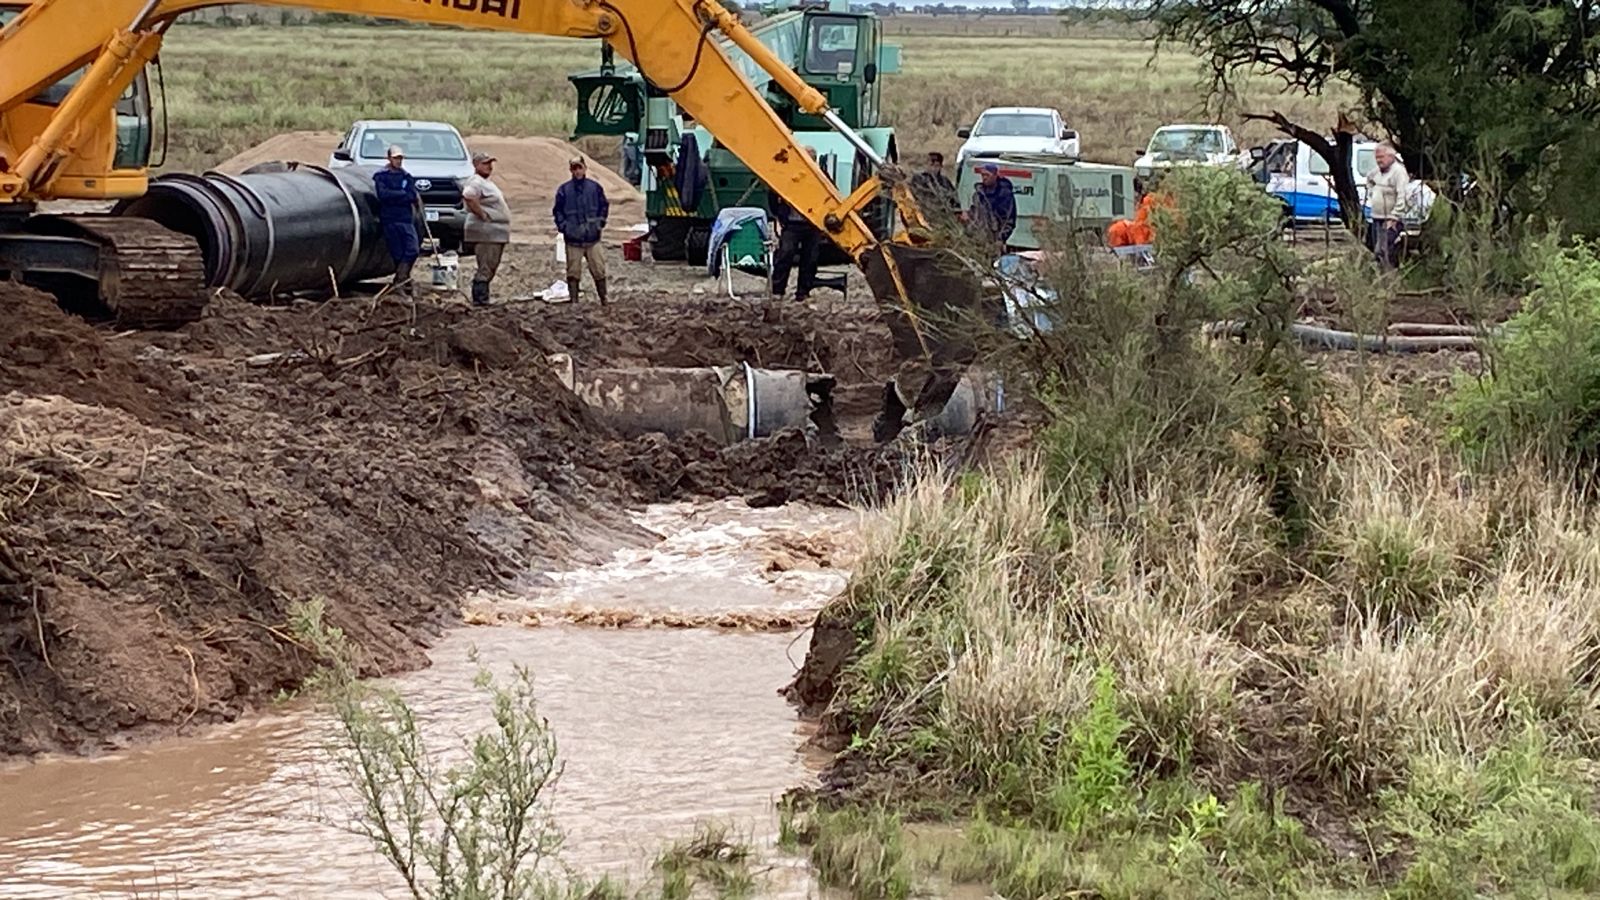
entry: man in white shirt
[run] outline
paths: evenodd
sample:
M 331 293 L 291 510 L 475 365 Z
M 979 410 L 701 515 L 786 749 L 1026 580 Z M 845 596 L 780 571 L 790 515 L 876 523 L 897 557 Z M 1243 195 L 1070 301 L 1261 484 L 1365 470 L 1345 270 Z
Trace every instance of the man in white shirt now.
M 1376 260 L 1381 268 L 1393 268 L 1398 264 L 1397 255 L 1398 242 L 1403 230 L 1403 219 L 1407 212 L 1409 189 L 1409 176 L 1391 143 L 1381 142 L 1375 149 L 1376 167 L 1366 175 L 1367 200 L 1370 211 L 1368 227 L 1368 239 Z
M 462 189 L 463 199 L 469 213 L 464 228 L 464 241 L 471 245 L 476 262 L 476 270 L 472 284 L 472 301 L 475 306 L 484 306 L 490 303 L 490 284 L 497 271 L 510 236 L 510 216 L 504 194 L 491 180 L 495 157 L 482 151 L 472 154 L 474 174 L 467 179 Z

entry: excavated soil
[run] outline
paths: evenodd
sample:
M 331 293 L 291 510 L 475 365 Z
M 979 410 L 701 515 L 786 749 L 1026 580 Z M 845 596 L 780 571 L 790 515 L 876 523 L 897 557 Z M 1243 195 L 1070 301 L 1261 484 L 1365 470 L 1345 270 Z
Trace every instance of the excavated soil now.
M 654 500 L 736 496 L 757 504 L 869 502 L 891 490 L 909 466 L 901 451 L 850 444 L 824 450 L 797 431 L 724 449 L 701 436 L 618 438 L 555 378 L 546 356 L 565 351 L 587 365 L 753 364 L 828 368 L 840 374 L 845 395 L 866 397 L 887 373 L 887 337 L 867 304 L 769 309 L 642 287 L 623 290 L 611 305 L 515 303 L 474 311 L 457 301 L 408 303 L 357 298 L 270 308 L 219 295 L 203 320 L 173 332 L 115 333 L 61 313 L 47 295 L 0 283 L 0 463 L 0 719 L 0 754 L 81 749 L 231 717 L 300 682 L 312 661 L 291 634 L 290 604 L 320 598 L 331 620 L 358 640 L 374 673 L 425 664 L 424 648 L 445 624 L 460 621 L 459 598 L 469 588 L 516 582 L 538 569 L 594 559 L 629 533 L 622 509 Z
M 465 137 L 470 151 L 488 151 L 497 157 L 494 178 L 504 191 L 519 236 L 555 234 L 550 212 L 556 188 L 568 178 L 568 161 L 577 154 L 588 159 L 588 174 L 603 186 L 611 205 L 610 225 L 619 230 L 644 220 L 644 196 L 621 176 L 570 143 L 555 138 L 473 135 Z M 301 131 L 279 134 L 217 165 L 218 172 L 238 174 L 253 166 L 269 162 L 294 162 L 325 165 L 343 135 L 333 132 Z

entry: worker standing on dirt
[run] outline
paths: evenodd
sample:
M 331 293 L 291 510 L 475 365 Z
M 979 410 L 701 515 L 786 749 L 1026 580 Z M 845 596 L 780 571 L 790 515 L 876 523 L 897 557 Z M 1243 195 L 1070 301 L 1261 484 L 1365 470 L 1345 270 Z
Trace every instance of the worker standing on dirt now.
M 1017 212 L 1013 184 L 1009 179 L 1000 175 L 998 165 L 988 162 L 980 167 L 980 183 L 975 187 L 967 221 L 977 237 L 990 245 L 992 253 L 997 257 L 1004 254 L 1007 243 L 1015 228 Z
M 490 301 L 490 284 L 497 271 L 510 236 L 511 222 L 507 203 L 501 188 L 491 181 L 496 157 L 480 150 L 472 155 L 474 174 L 467 179 L 462 190 L 463 199 L 469 213 L 464 228 L 464 240 L 471 245 L 476 262 L 476 270 L 472 284 L 472 304 L 485 307 Z
M 387 167 L 374 174 L 373 179 L 380 206 L 380 221 L 389 253 L 396 265 L 393 284 L 395 290 L 404 292 L 414 299 L 416 294 L 411 272 L 421 249 L 416 223 L 424 213 L 422 199 L 414 177 L 404 169 L 404 150 L 398 144 L 387 148 Z
M 820 258 L 822 236 L 820 230 L 808 219 L 780 196 L 778 192 L 769 189 L 769 207 L 779 238 L 771 269 L 771 291 L 774 299 L 781 299 L 786 291 L 790 272 L 798 260 L 799 270 L 796 297 L 797 302 L 807 302 L 811 290 L 815 287 Z M 818 158 L 815 148 L 806 147 L 806 152 L 814 161 Z
M 1366 175 L 1367 195 L 1370 212 L 1368 227 L 1368 243 L 1380 268 L 1395 268 L 1398 264 L 1397 255 L 1398 245 L 1403 229 L 1403 219 L 1407 212 L 1409 189 L 1409 176 L 1394 147 L 1388 142 L 1381 142 L 1375 149 L 1376 167 Z
M 599 183 L 587 177 L 585 160 L 581 157 L 573 157 L 569 162 L 570 179 L 559 187 L 555 196 L 553 211 L 554 221 L 566 245 L 566 281 L 571 299 L 577 300 L 583 267 L 586 261 L 599 301 L 603 304 L 607 302 L 606 270 L 600 241 L 609 213 L 609 203 Z
M 943 171 L 945 161 L 942 153 L 936 151 L 928 153 L 926 169 L 911 178 L 911 186 L 919 204 L 924 211 L 941 210 L 959 211 L 959 203 L 956 186 Z

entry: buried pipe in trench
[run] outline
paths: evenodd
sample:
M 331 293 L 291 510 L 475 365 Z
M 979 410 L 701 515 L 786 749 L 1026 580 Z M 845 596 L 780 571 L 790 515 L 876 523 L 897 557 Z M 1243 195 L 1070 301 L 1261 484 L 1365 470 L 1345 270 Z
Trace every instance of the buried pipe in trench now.
M 658 433 L 675 436 L 698 430 L 723 445 L 770 436 L 787 429 L 814 430 L 825 442 L 838 439 L 832 403 L 835 377 L 796 370 L 757 369 L 746 364 L 721 367 L 670 368 L 666 367 L 577 370 L 564 353 L 549 359 L 559 378 L 601 419 L 626 438 Z M 927 423 L 941 435 L 970 434 L 982 413 L 1003 409 L 1003 397 L 998 379 L 982 371 L 970 370 L 959 383 L 941 414 Z
M 302 164 L 283 171 L 253 172 L 233 177 L 212 171 L 201 176 L 178 172 L 153 179 L 145 195 L 122 201 L 112 210 L 115 215 L 145 218 L 197 240 L 204 256 L 208 286 L 230 289 L 252 300 L 301 291 L 319 291 L 388 274 L 395 268 L 384 243 L 371 167 L 326 168 Z
M 831 435 L 833 376 L 792 370 L 769 370 L 742 365 L 721 367 L 673 368 L 668 367 L 570 370 L 564 376 L 576 394 L 601 419 L 629 439 L 654 432 L 674 436 L 698 430 L 723 445 L 768 436 L 789 428 L 815 428 L 825 435 Z

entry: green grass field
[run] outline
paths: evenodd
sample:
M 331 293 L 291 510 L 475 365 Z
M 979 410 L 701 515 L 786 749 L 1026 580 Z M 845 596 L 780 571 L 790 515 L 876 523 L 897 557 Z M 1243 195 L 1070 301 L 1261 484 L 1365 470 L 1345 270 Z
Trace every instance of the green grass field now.
M 598 46 L 582 41 L 436 29 L 371 27 L 358 25 L 213 27 L 179 24 L 168 37 L 163 52 L 171 128 L 167 168 L 189 170 L 210 166 L 278 132 L 306 129 L 341 130 L 356 118 L 393 116 L 449 120 L 466 132 L 568 136 L 575 120 L 575 94 L 566 76 L 598 64 Z M 960 144 L 955 131 L 988 105 L 1057 105 L 1081 133 L 1087 158 L 1126 163 L 1158 124 L 1207 116 L 1195 59 L 1172 52 L 1153 57 L 1153 45 L 1133 37 L 1081 36 L 1082 29 L 1048 30 L 1049 22 L 1017 24 L 1029 35 L 981 33 L 932 33 L 962 28 L 961 20 L 943 19 L 916 30 L 914 17 L 898 17 L 892 39 L 903 45 L 904 72 L 885 80 L 884 104 L 899 132 L 902 157 L 912 158 L 934 148 L 950 153 Z M 1240 108 L 1258 111 L 1285 100 L 1268 81 L 1249 84 Z M 1295 100 L 1281 106 L 1291 112 L 1315 111 L 1318 101 Z M 610 141 L 587 148 L 603 159 L 615 157 Z M 1259 139 L 1268 133 L 1260 126 L 1242 129 L 1241 138 Z M 1331 120 L 1331 104 L 1323 103 L 1313 121 Z M 1237 113 L 1224 111 L 1223 120 L 1240 125 Z

